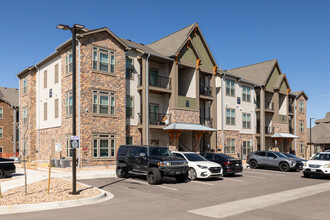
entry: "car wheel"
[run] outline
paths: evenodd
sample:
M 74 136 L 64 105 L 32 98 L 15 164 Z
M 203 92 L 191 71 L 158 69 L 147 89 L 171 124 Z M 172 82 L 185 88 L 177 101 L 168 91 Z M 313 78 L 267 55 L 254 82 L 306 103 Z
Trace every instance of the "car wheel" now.
M 191 180 L 196 180 L 197 178 L 197 174 L 194 168 L 189 168 L 188 173 L 188 178 Z
M 128 169 L 126 164 L 124 163 L 118 163 L 117 167 L 116 168 L 116 174 L 118 178 L 127 178 L 128 174 Z
M 282 172 L 286 172 L 289 171 L 290 168 L 288 164 L 284 162 L 285 163 L 281 163 L 279 166 L 279 168 Z
M 161 174 L 157 168 L 156 167 L 152 167 L 147 170 L 147 180 L 149 184 L 154 185 L 159 184 L 161 179 Z
M 254 160 L 250 161 L 249 165 L 250 163 L 250 167 L 251 169 L 255 169 L 259 166 L 258 165 L 257 161 Z
M 303 173 L 303 174 L 305 178 L 309 178 L 310 176 L 311 175 L 307 173 Z
M 175 176 L 176 179 L 178 183 L 182 183 L 187 181 L 188 177 L 188 173 L 184 174 Z
M 4 172 L 1 168 L 0 170 L 0 178 L 4 178 L 5 177 Z

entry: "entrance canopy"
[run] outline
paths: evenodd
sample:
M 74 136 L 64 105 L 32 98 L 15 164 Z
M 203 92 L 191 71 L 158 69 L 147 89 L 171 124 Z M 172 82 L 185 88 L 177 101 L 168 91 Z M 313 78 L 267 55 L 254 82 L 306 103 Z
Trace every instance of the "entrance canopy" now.
M 185 123 L 175 122 L 177 123 L 173 123 L 162 129 L 167 131 L 172 130 L 190 131 L 196 131 L 211 132 L 216 131 L 216 129 L 205 126 L 199 124 L 189 123 Z
M 273 138 L 300 138 L 297 136 L 293 135 L 289 133 L 276 133 L 271 136 Z

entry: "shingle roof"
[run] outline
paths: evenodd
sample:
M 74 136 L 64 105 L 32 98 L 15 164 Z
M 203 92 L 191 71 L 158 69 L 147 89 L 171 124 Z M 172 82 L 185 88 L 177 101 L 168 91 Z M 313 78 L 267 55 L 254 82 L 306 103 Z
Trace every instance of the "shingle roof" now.
M 193 23 L 193 24 L 167 36 L 156 41 L 148 45 L 147 46 L 157 51 L 163 55 L 168 57 L 173 56 L 182 45 L 189 35 L 197 23 Z
M 19 105 L 19 93 L 18 89 L 12 88 L 0 87 L 0 99 L 8 103 L 12 106 L 18 107 Z
M 123 42 L 127 44 L 130 48 L 133 48 L 141 50 L 145 52 L 152 53 L 158 55 L 163 56 L 163 55 L 153 49 L 148 46 L 144 45 L 140 43 L 133 42 L 133 41 L 122 38 L 120 38 Z
M 300 95 L 304 95 L 307 100 L 309 99 L 305 92 L 303 91 L 297 91 L 295 92 L 291 92 L 291 94 L 296 95 L 294 96 L 299 97 Z
M 271 60 L 246 66 L 241 67 L 228 70 L 229 72 L 242 78 L 250 81 L 258 85 L 265 85 L 273 69 L 275 64 L 277 63 L 277 59 L 272 59 L 274 60 Z
M 314 122 L 318 124 L 319 123 L 330 123 L 330 112 L 327 112 L 325 118 L 323 119 L 318 119 Z
M 330 124 L 325 123 L 321 123 L 316 125 L 312 128 L 312 140 L 311 142 L 315 144 L 330 144 Z M 309 144 L 310 140 L 310 131 L 311 130 L 307 129 L 307 141 Z

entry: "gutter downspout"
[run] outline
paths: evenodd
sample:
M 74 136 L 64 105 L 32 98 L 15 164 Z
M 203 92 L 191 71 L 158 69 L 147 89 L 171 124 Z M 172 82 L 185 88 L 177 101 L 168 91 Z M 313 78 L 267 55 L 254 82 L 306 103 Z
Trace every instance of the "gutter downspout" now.
M 40 103 L 39 105 L 40 101 L 40 70 L 35 64 L 35 68 L 39 71 L 37 72 L 38 76 L 38 90 L 37 95 L 38 97 L 37 102 L 37 106 L 36 106 L 39 112 L 37 119 L 38 119 L 38 123 L 37 128 L 38 132 L 37 139 L 37 146 L 38 152 L 37 157 L 39 162 L 40 157 L 39 159 L 40 147 L 40 116 L 39 118 L 40 112 Z
M 256 126 L 257 122 L 256 118 L 257 119 L 255 111 L 255 100 L 254 102 L 255 96 L 255 86 L 253 86 L 252 99 L 252 112 L 254 125 L 253 128 L 253 132 L 252 147 L 252 151 L 255 151 L 256 150 L 255 146 L 255 142 Z
M 296 137 L 296 99 L 295 97 L 294 104 L 294 134 Z M 296 140 L 297 142 L 296 138 L 294 139 L 295 143 L 294 146 L 295 144 L 295 152 L 297 155 L 297 151 Z
M 226 74 L 224 73 L 222 77 L 221 78 L 221 105 L 222 123 L 221 121 L 222 127 L 223 135 L 223 139 L 222 143 L 223 141 L 222 153 L 224 153 L 225 139 L 224 121 L 225 120 L 224 107 L 224 78 Z
M 147 114 L 146 123 L 146 134 L 147 144 L 149 144 L 149 62 L 150 52 L 147 56 L 146 61 L 146 85 L 147 89 L 146 94 L 146 116 Z
M 19 156 L 18 154 L 19 158 L 21 154 L 21 145 L 20 147 L 21 142 L 20 140 L 22 136 L 21 133 L 22 130 L 20 126 L 21 124 L 21 113 L 20 115 L 21 107 L 20 99 L 21 93 L 21 77 L 19 80 L 19 105 L 18 111 L 19 111 L 18 129 L 19 135 L 18 141 L 18 145 L 19 149 L 18 148 Z M 16 153 L 16 151 L 14 152 Z M 16 154 L 14 155 L 16 156 Z
M 77 39 L 78 45 L 78 92 L 79 90 L 78 95 L 78 133 L 80 140 L 80 144 L 81 142 L 81 108 L 81 86 L 80 82 L 81 78 L 81 69 L 80 65 L 81 61 L 80 54 L 80 43 L 79 39 Z M 78 163 L 78 167 L 81 167 L 81 144 L 78 145 L 80 145 L 79 148 Z

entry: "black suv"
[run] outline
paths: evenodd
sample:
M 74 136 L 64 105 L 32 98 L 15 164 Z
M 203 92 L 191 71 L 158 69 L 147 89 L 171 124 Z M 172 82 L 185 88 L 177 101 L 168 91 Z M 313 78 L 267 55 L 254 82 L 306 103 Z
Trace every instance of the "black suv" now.
M 140 145 L 121 145 L 118 150 L 117 157 L 116 175 L 120 178 L 125 178 L 128 176 L 128 172 L 130 172 L 146 174 L 147 176 L 148 183 L 153 185 L 160 183 L 163 176 L 168 176 L 175 177 L 178 182 L 183 182 L 187 181 L 188 175 L 188 162 L 181 158 L 172 155 L 172 154 L 167 147 L 146 146 Z

